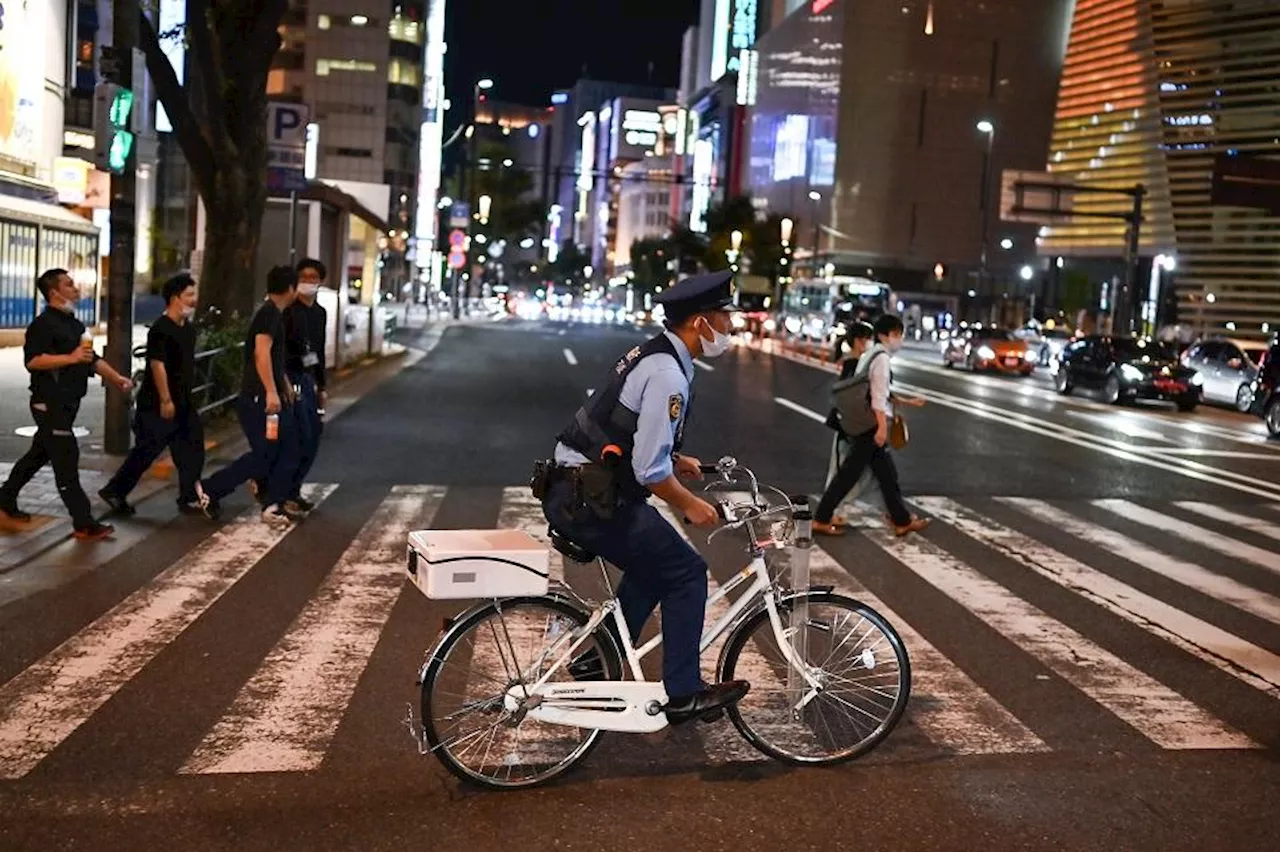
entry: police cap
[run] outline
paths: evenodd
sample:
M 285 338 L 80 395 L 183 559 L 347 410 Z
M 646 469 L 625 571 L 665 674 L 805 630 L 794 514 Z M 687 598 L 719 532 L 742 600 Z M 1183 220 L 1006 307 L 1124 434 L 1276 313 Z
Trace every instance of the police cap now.
M 734 299 L 733 272 L 729 270 L 688 277 L 657 296 L 655 301 L 663 305 L 666 319 L 672 323 L 678 323 L 698 313 L 720 310 L 735 310 Z

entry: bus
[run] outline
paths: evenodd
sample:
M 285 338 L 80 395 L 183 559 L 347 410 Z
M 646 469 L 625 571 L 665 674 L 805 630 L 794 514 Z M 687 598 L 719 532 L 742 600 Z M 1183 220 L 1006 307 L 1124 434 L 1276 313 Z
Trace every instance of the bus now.
M 888 284 L 859 276 L 835 275 L 818 279 L 797 278 L 788 288 L 784 296 L 778 321 L 780 327 L 793 336 L 826 343 L 831 346 L 835 357 L 840 355 L 837 347 L 841 344 L 848 325 L 857 320 L 872 322 L 884 313 L 893 312 L 894 295 Z

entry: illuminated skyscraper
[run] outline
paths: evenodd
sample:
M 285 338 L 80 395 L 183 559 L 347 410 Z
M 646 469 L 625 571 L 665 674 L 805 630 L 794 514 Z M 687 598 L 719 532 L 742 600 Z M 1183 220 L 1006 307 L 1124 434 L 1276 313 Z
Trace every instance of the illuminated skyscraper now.
M 1178 320 L 1202 331 L 1261 336 L 1264 322 L 1274 329 L 1280 316 L 1280 218 L 1261 207 L 1215 204 L 1212 193 L 1215 168 L 1231 168 L 1231 160 L 1280 154 L 1280 3 L 1263 0 L 1077 0 L 1058 101 L 1048 170 L 1076 183 L 1117 188 L 1143 184 L 1147 191 L 1143 226 L 1138 315 L 1154 321 L 1162 283 L 1175 286 Z M 1122 251 L 1125 224 L 1078 215 L 1044 228 L 1041 253 L 1071 257 L 1116 256 Z M 1123 198 L 1081 197 L 1075 199 L 1075 213 L 1110 212 L 1129 206 Z

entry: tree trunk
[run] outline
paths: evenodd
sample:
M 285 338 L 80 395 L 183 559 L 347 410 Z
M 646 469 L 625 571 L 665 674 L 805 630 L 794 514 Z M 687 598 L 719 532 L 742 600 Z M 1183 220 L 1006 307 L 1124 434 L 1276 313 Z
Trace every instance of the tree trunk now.
M 228 317 L 234 314 L 246 316 L 251 312 L 257 296 L 256 261 L 265 196 L 263 191 L 253 189 L 263 183 L 262 178 L 250 175 L 244 167 L 238 166 L 217 172 L 213 189 L 206 197 L 205 251 L 200 278 L 202 302 L 221 311 Z

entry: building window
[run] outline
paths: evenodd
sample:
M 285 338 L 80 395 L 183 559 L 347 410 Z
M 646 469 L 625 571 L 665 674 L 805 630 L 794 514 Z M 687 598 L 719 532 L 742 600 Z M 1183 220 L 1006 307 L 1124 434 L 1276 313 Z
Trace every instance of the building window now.
M 330 29 L 332 24 L 330 16 L 326 14 L 319 14 L 317 18 L 317 25 L 320 30 L 326 30 Z
M 421 22 L 410 19 L 397 13 L 390 22 L 388 29 L 390 38 L 393 40 L 406 42 L 417 45 L 424 44 L 424 28 Z
M 333 71 L 375 72 L 377 68 L 375 63 L 357 60 L 335 59 L 317 59 L 316 66 L 316 76 L 327 76 Z
M 395 84 L 417 87 L 421 85 L 421 73 L 419 67 L 414 63 L 398 58 L 393 58 L 389 61 L 388 72 L 388 82 Z

